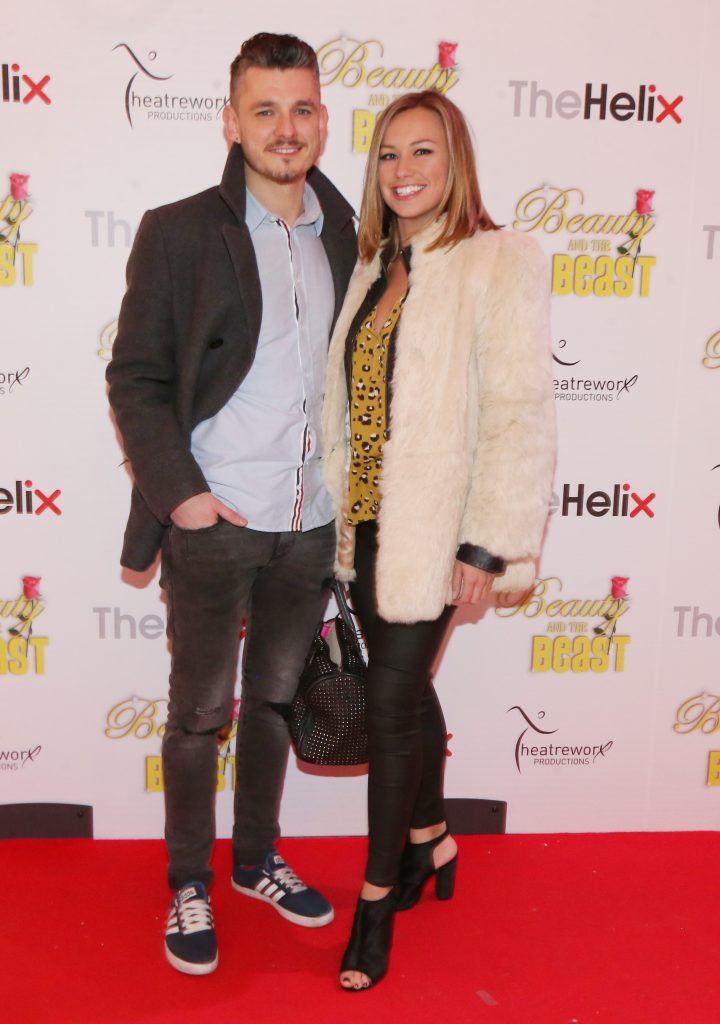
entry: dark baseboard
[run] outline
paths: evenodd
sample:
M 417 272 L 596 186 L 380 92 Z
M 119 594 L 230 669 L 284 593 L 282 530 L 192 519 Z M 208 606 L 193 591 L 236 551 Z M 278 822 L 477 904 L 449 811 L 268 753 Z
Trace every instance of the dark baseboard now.
M 503 801 L 469 798 L 445 798 L 446 817 L 449 829 L 455 835 L 503 834 L 506 830 L 506 823 L 507 803 Z
M 49 803 L 26 803 L 24 804 L 0 804 L 0 839 L 93 838 L 93 810 L 91 806 Z

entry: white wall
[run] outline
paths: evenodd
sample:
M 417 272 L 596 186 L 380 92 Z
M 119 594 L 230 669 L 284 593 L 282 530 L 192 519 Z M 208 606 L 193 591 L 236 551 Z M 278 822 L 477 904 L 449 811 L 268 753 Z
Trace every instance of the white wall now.
M 717 440 L 719 372 L 702 364 L 707 342 L 720 328 L 717 304 L 720 228 L 716 170 L 720 155 L 717 63 L 711 57 L 720 17 L 711 0 L 655 4 L 652 15 L 618 0 L 578 5 L 457 1 L 441 12 L 403 3 L 273 5 L 265 18 L 228 2 L 109 2 L 92 14 L 85 3 L 37 1 L 31 17 L 5 25 L 0 62 L 8 65 L 8 101 L 0 103 L 0 205 L 11 173 L 29 173 L 29 201 L 13 273 L 8 249 L 0 247 L 0 408 L 3 444 L 0 476 L 0 585 L 0 802 L 53 801 L 91 804 L 98 837 L 160 836 L 163 797 L 146 782 L 158 752 L 169 664 L 157 578 L 123 577 L 117 562 L 130 487 L 108 410 L 103 375 L 121 296 L 131 236 L 144 210 L 217 183 L 227 154 L 217 112 L 226 95 L 227 67 L 244 39 L 262 29 L 297 32 L 321 50 L 332 131 L 322 167 L 357 206 L 363 168 L 363 124 L 399 91 L 363 80 L 376 67 L 433 69 L 441 40 L 458 41 L 458 70 L 448 93 L 474 126 L 483 195 L 495 220 L 534 233 L 556 265 L 556 292 L 562 290 L 562 261 L 611 256 L 610 295 L 554 294 L 553 345 L 557 363 L 560 452 L 555 491 L 584 484 L 586 495 L 624 485 L 648 503 L 652 518 L 630 498 L 627 516 L 552 515 L 538 585 L 544 596 L 516 612 L 488 610 L 477 622 L 459 616 L 437 676 L 451 736 L 447 795 L 506 799 L 511 832 L 715 827 L 720 776 L 708 775 L 708 760 L 720 746 L 712 710 L 720 692 L 716 676 L 720 599 L 717 594 L 720 487 L 720 444 Z M 282 823 L 287 834 L 363 832 L 365 777 L 325 778 L 292 766 L 288 776 Z M 630 605 L 619 621 L 607 672 L 584 670 L 581 655 L 568 670 L 532 671 L 532 649 L 552 641 L 581 648 L 599 621 L 548 602 L 606 598 L 612 575 L 629 576 Z M 655 210 L 627 296 L 612 294 L 618 236 L 589 231 L 594 224 L 632 212 L 638 188 L 655 189 Z M 7 653 L 14 605 L 26 574 L 42 577 L 28 671 Z M 587 82 L 593 95 L 655 95 L 655 121 L 581 115 Z M 604 748 L 585 763 L 547 764 L 514 749 L 525 728 L 524 745 Z M 61 513 L 19 514 L 14 504 L 17 479 L 51 496 Z M 565 222 L 534 226 L 521 200 L 540 188 L 533 213 L 565 191 Z M 218 802 L 219 831 L 230 833 L 230 766 Z M 165 118 L 195 109 L 178 97 L 202 97 L 203 120 Z M 41 82 L 49 104 L 19 77 L 20 103 L 12 102 L 13 74 Z M 674 730 L 680 706 L 704 693 L 682 731 Z M 342 79 L 331 72 L 342 55 L 350 60 Z M 621 96 L 615 107 L 621 115 L 634 101 Z M 364 43 L 363 64 L 349 55 Z M 133 125 L 124 109 L 129 85 Z

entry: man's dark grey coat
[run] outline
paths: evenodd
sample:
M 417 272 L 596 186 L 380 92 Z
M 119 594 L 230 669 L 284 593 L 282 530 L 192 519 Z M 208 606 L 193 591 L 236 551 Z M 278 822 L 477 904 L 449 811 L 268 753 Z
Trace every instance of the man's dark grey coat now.
M 262 317 L 261 287 L 253 245 L 245 221 L 245 179 L 242 149 L 236 143 L 230 151 L 220 186 L 144 214 L 127 266 L 127 290 L 122 304 L 113 355 L 107 371 L 109 398 L 135 479 L 121 559 L 123 566 L 140 571 L 154 561 L 172 510 L 189 497 L 210 489 L 190 450 L 190 433 L 198 423 L 215 415 L 239 387 L 254 361 Z M 325 213 L 321 238 L 328 258 L 335 289 L 335 319 L 339 313 L 356 257 L 356 241 L 352 208 L 319 170 L 314 167 L 307 177 Z

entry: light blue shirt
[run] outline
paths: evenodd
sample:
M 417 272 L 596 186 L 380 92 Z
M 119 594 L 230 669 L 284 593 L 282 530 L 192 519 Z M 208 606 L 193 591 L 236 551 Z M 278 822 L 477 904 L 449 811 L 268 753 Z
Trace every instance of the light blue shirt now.
M 326 360 L 335 301 L 332 275 L 321 238 L 323 214 L 315 193 L 306 183 L 304 195 L 304 211 L 292 227 L 266 210 L 247 190 L 246 222 L 256 254 L 262 293 L 262 322 L 255 359 L 241 386 L 218 413 L 193 429 L 190 448 L 214 495 L 247 519 L 249 528 L 261 531 L 307 531 L 329 523 L 334 517 L 332 503 L 321 479 L 320 423 Z

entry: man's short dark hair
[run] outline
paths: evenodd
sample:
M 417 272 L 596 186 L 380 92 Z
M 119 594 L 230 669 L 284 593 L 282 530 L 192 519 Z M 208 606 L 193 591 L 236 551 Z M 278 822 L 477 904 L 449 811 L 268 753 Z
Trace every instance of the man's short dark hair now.
M 286 70 L 306 68 L 312 70 L 319 79 L 319 72 L 316 53 L 310 45 L 293 35 L 260 32 L 244 42 L 239 53 L 232 62 L 230 70 L 230 94 L 234 97 L 240 77 L 249 67 Z

